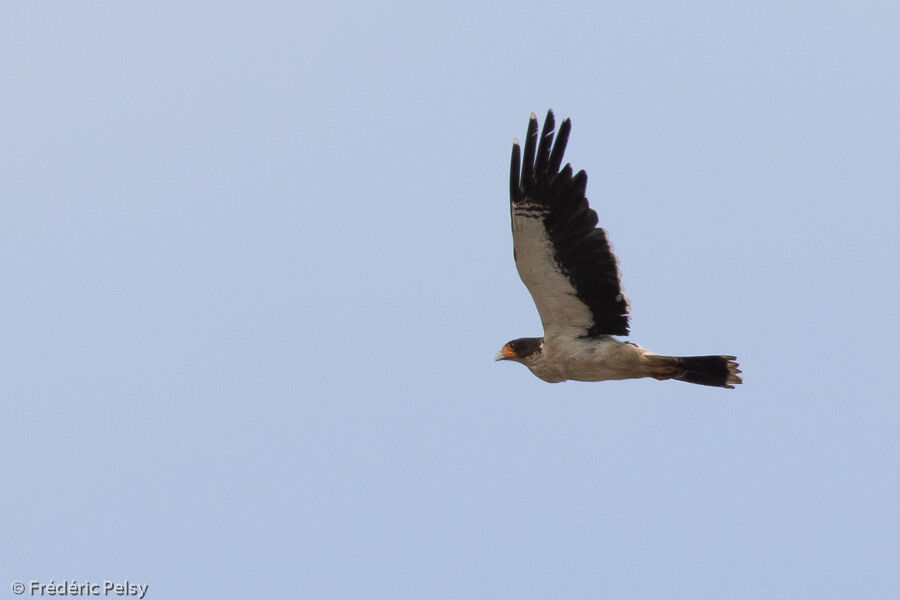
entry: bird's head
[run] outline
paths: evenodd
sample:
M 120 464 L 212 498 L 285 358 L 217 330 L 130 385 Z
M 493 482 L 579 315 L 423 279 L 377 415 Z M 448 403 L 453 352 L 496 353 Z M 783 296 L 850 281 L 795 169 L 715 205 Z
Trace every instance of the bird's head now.
M 543 343 L 543 338 L 521 338 L 507 342 L 495 356 L 495 361 L 508 360 L 524 363 L 528 360 L 536 357 L 541 351 Z

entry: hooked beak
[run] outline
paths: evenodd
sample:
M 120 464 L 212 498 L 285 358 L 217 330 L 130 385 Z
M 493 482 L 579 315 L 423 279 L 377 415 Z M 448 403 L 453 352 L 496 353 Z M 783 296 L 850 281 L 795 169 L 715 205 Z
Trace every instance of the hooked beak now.
M 507 344 L 495 355 L 494 360 L 496 361 L 505 360 L 509 360 L 513 359 L 515 355 L 509 345 Z

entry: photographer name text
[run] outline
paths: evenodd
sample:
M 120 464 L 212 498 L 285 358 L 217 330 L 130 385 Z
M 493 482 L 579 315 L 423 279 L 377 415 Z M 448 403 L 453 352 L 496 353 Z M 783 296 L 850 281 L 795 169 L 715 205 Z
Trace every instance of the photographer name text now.
M 109 596 L 132 597 L 142 600 L 149 589 L 149 584 L 138 585 L 125 580 L 120 583 L 106 580 L 101 583 L 94 583 L 87 581 L 80 583 L 76 580 L 69 581 L 67 580 L 57 583 L 52 580 L 48 583 L 43 583 L 33 580 L 28 583 L 27 590 L 30 596 Z M 27 589 L 17 581 L 13 586 L 15 593 L 20 594 Z

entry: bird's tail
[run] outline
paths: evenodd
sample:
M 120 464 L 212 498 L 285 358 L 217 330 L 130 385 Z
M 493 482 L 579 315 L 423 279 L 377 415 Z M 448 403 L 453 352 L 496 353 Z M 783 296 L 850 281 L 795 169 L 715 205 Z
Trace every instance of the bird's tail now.
M 714 356 L 674 357 L 655 355 L 645 355 L 651 376 L 659 380 L 672 379 L 703 385 L 731 388 L 736 384 L 742 383 L 741 372 L 734 356 Z

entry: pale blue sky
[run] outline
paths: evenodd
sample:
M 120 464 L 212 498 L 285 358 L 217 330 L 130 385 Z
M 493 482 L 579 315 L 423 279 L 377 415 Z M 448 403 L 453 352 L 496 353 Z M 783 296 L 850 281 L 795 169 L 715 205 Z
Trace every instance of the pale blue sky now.
M 518 2 L 430 4 L 79 2 L 6 5 L 0 19 L 0 218 L 0 406 L 5 432 L 0 443 L 0 586 L 19 580 L 124 580 L 151 585 L 148 598 L 747 598 L 895 598 L 900 592 L 900 405 L 896 389 L 900 258 L 900 10 L 890 3 L 583 3 L 560 6 Z M 507 339 L 540 334 L 540 322 L 513 265 L 507 199 L 509 149 L 532 113 L 550 108 L 574 121 L 567 159 L 589 173 L 588 196 L 616 248 L 633 313 L 631 339 L 664 354 L 736 353 L 747 382 L 733 391 L 654 381 L 545 384 L 519 365 L 491 361 Z

